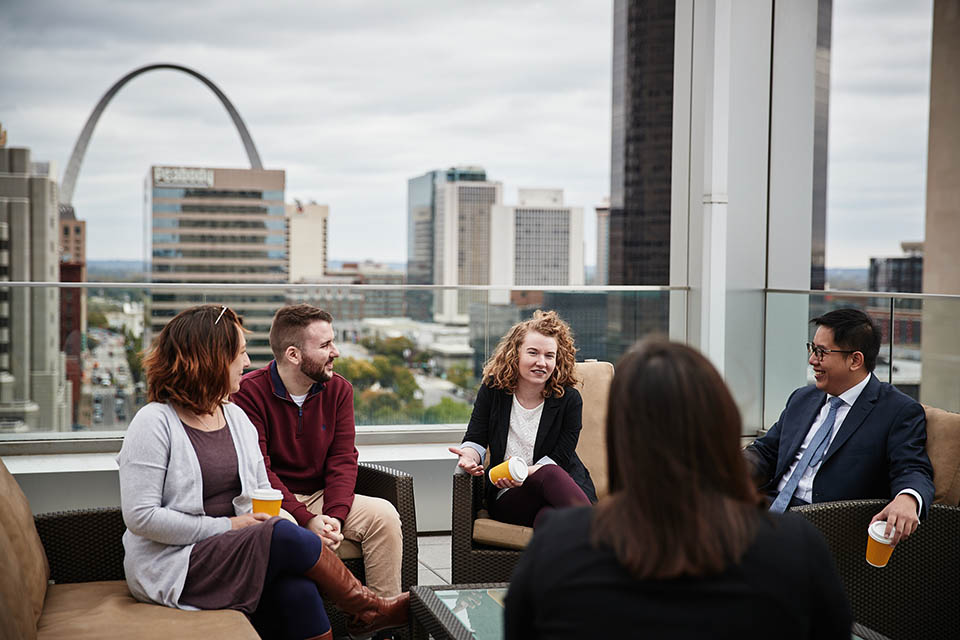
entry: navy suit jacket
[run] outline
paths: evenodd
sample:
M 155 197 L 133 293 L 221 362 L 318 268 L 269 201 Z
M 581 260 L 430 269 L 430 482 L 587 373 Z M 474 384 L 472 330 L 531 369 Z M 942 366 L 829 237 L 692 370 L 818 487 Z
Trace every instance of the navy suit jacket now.
M 563 397 L 546 397 L 536 437 L 533 455 L 534 464 L 544 456 L 549 456 L 555 463 L 566 471 L 592 502 L 597 502 L 595 489 L 588 470 L 576 454 L 576 449 L 582 425 L 582 398 L 574 387 L 565 387 Z M 478 392 L 469 424 L 463 441 L 469 441 L 490 449 L 489 468 L 504 461 L 513 400 L 513 394 L 482 384 Z M 488 504 L 499 490 L 489 480 L 489 475 L 485 473 L 485 485 Z
M 826 453 L 814 478 L 812 502 L 821 502 L 854 499 L 892 499 L 903 489 L 910 488 L 918 492 L 923 500 L 921 518 L 925 517 L 934 496 L 932 467 L 925 450 L 926 434 L 925 414 L 921 405 L 889 384 L 881 382 L 871 373 L 870 380 L 846 416 Z M 744 451 L 753 468 L 754 478 L 761 490 L 775 492 L 782 477 L 794 460 L 804 439 L 826 399 L 826 393 L 813 386 L 798 389 L 792 393 L 779 419 L 764 436 L 756 440 Z

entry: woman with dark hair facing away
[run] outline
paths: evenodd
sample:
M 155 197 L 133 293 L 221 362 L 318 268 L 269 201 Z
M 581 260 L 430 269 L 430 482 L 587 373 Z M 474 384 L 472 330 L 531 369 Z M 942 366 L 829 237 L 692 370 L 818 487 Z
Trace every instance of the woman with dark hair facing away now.
M 122 513 L 127 529 L 124 535 L 124 570 L 131 593 L 139 600 L 182 609 L 236 609 L 248 615 L 262 638 L 333 638 L 320 595 L 330 599 L 351 617 L 350 630 L 364 632 L 406 624 L 409 594 L 383 600 L 361 585 L 314 533 L 279 518 L 252 512 L 252 491 L 270 489 L 256 431 L 242 410 L 225 400 L 238 389 L 243 369 L 250 365 L 241 319 L 228 307 L 206 305 L 183 310 L 162 329 L 144 362 L 149 402 L 132 419 L 118 457 Z
M 531 319 L 516 324 L 501 340 L 483 369 L 483 379 L 463 442 L 449 450 L 459 456 L 458 465 L 472 475 L 484 475 L 482 461 L 485 450 L 489 447 L 491 468 L 511 457 L 521 458 L 529 472 L 525 480 L 502 478 L 493 483 L 486 477 L 487 506 L 493 518 L 507 523 L 536 527 L 544 514 L 555 508 L 586 505 L 596 501 L 596 493 L 589 473 L 575 452 L 581 428 L 582 398 L 574 386 L 575 345 L 570 327 L 554 312 L 537 310 Z
M 718 372 L 702 355 L 690 347 L 660 339 L 646 339 L 619 361 L 610 391 L 606 432 L 610 493 L 594 509 L 572 509 L 555 513 L 537 530 L 513 574 L 506 602 L 506 639 L 598 637 L 850 639 L 852 620 L 849 605 L 826 542 L 812 525 L 797 514 L 771 515 L 750 479 L 740 448 L 741 418 L 736 405 Z

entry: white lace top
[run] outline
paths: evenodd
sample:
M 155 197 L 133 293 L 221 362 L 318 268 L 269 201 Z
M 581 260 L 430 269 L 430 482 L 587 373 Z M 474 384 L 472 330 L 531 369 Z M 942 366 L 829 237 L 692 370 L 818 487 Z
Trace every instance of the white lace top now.
M 534 464 L 533 455 L 538 430 L 544 405 L 543 401 L 532 409 L 527 409 L 522 406 L 514 394 L 510 418 L 510 422 L 505 453 L 505 458 L 516 457 L 523 459 L 528 465 Z

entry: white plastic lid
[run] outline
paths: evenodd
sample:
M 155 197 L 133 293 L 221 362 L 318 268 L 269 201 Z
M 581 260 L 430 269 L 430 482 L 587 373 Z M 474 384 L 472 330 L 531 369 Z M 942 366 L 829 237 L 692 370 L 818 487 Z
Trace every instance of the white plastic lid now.
M 893 536 L 888 536 L 884 535 L 887 522 L 883 520 L 872 523 L 868 528 L 868 534 L 876 541 L 886 544 L 890 544 L 893 540 Z
M 282 500 L 282 491 L 270 488 L 272 489 L 257 489 L 252 492 L 251 499 L 264 500 Z
M 526 463 L 522 458 L 512 457 L 509 461 L 509 468 L 511 477 L 518 482 L 522 482 L 525 481 L 528 475 L 528 467 Z

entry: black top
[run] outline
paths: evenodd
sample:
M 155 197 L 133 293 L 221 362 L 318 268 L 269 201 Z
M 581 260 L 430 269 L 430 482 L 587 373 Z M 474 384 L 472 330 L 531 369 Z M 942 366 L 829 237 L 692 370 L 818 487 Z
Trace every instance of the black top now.
M 574 387 L 565 387 L 563 397 L 552 396 L 545 399 L 534 447 L 533 463 L 545 456 L 549 456 L 555 463 L 566 471 L 592 502 L 597 502 L 596 492 L 589 472 L 575 453 L 582 425 L 582 398 Z M 493 467 L 504 460 L 509 429 L 513 398 L 513 394 L 481 384 L 463 441 L 473 442 L 490 450 L 489 466 Z M 485 475 L 486 497 L 489 505 L 498 490 L 489 480 L 489 476 Z
M 535 533 L 513 574 L 506 602 L 505 627 L 507 640 L 539 638 L 662 638 L 677 639 L 756 638 L 849 640 L 853 617 L 832 557 L 822 535 L 808 522 L 796 514 L 761 514 L 756 537 L 740 563 L 713 577 L 660 580 L 636 580 L 620 565 L 610 548 L 594 549 L 588 539 L 593 510 L 585 507 L 554 512 Z

